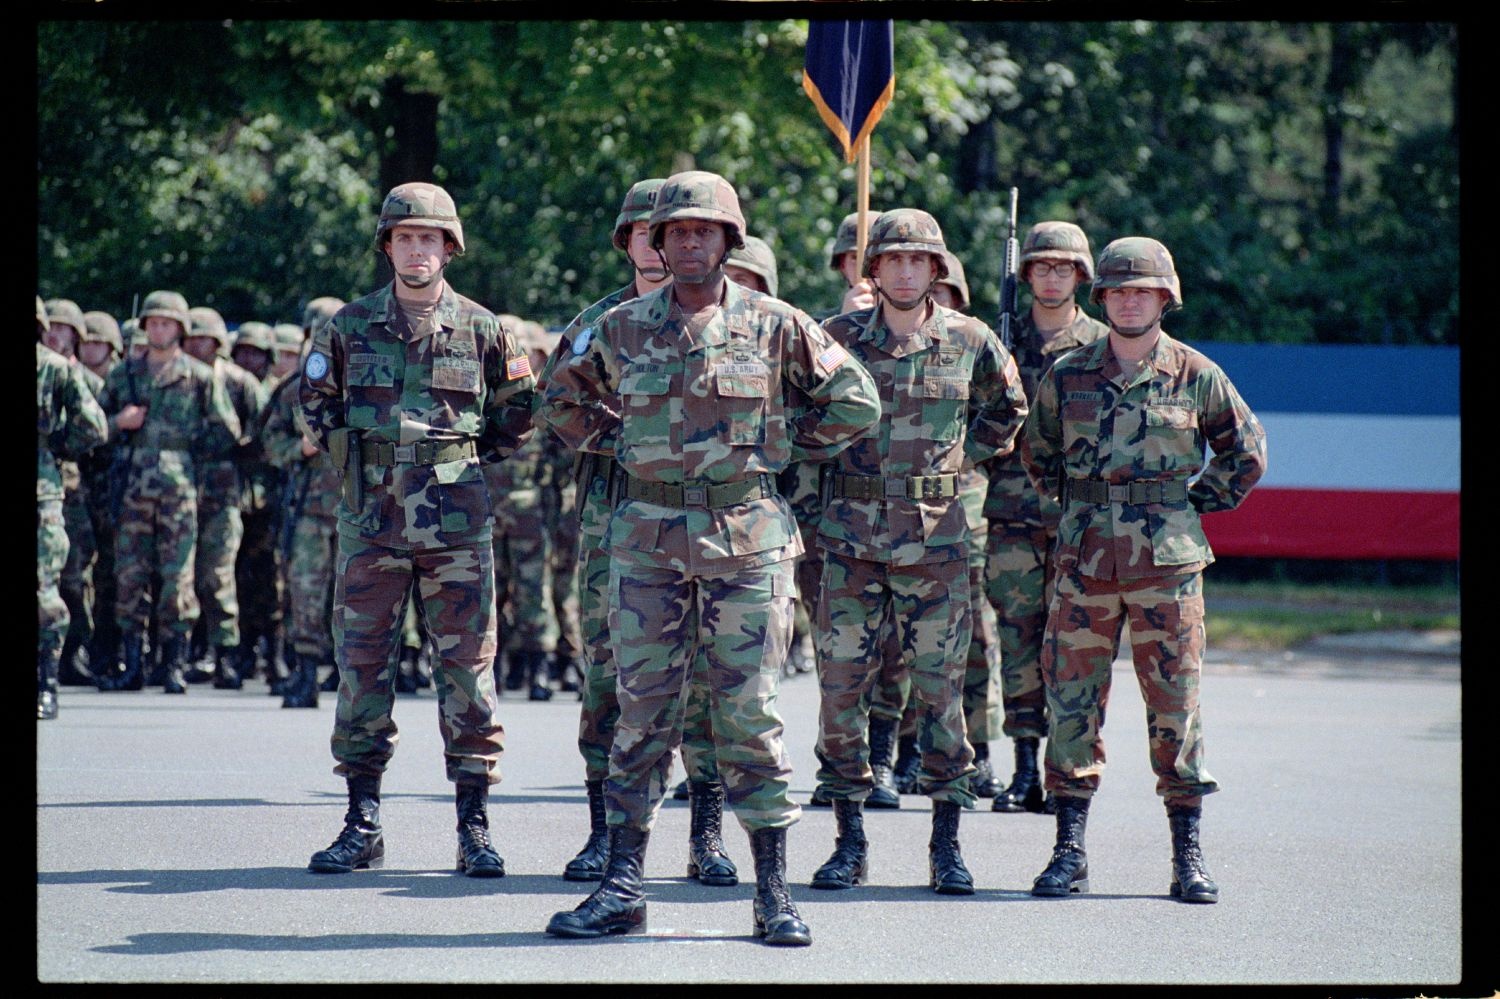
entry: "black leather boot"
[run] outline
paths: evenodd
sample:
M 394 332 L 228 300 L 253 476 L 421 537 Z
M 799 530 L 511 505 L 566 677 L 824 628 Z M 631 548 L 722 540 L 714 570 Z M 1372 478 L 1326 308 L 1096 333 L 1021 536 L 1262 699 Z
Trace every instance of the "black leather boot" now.
M 933 800 L 932 829 L 929 849 L 930 886 L 939 894 L 974 894 L 974 881 L 962 858 L 958 840 L 959 821 L 962 808 L 958 803 L 944 800 Z
M 609 857 L 604 876 L 598 888 L 573 910 L 554 914 L 546 928 L 547 934 L 571 938 L 590 938 L 613 934 L 634 934 L 647 930 L 647 911 L 642 882 L 644 859 L 649 833 L 624 826 L 609 827 L 608 845 Z
M 379 868 L 383 866 L 384 846 L 379 816 L 380 802 L 380 778 L 376 776 L 347 777 L 349 806 L 344 819 L 344 828 L 329 847 L 312 855 L 307 870 L 317 873 L 348 873 L 354 870 Z
M 190 634 L 185 653 L 185 668 L 184 679 L 186 683 L 195 684 L 208 682 L 215 677 L 215 661 L 208 647 L 206 626 L 201 616 Z
M 403 645 L 400 649 L 394 683 L 394 689 L 397 694 L 414 694 L 417 690 L 415 665 L 420 649 Z
M 38 688 L 37 701 L 37 720 L 51 720 L 56 718 L 58 713 L 58 665 L 60 656 L 58 652 L 39 649 L 37 655 Z
M 240 656 L 239 647 L 217 646 L 214 653 L 214 661 L 215 669 L 213 683 L 214 689 L 228 689 L 237 690 L 242 689 L 243 680 L 237 666 Z
M 1014 740 L 1015 771 L 1010 785 L 996 797 L 992 806 L 992 811 L 1013 813 L 1024 812 L 1042 813 L 1044 806 L 1044 792 L 1038 766 L 1038 749 L 1040 740 L 1035 737 L 1022 737 Z
M 457 784 L 455 797 L 458 822 L 457 869 L 469 877 L 495 878 L 505 876 L 504 863 L 490 843 L 487 805 L 489 789 L 487 783 L 468 782 Z
M 293 671 L 283 686 L 282 708 L 317 708 L 319 689 L 316 673 L 316 659 L 312 656 L 291 650 L 288 654 Z
M 81 658 L 87 654 L 81 635 L 70 629 L 64 640 L 58 662 L 57 679 L 58 684 L 68 686 L 94 686 L 93 676 L 81 667 Z
M 113 682 L 120 670 L 119 643 L 119 635 L 117 631 L 97 625 L 88 649 L 89 670 L 92 684 L 102 690 L 111 688 L 102 685 L 101 681 Z
M 169 633 L 162 646 L 161 658 L 157 671 L 164 694 L 185 694 L 187 690 L 183 672 L 183 658 L 186 646 L 186 636 L 175 631 Z
M 970 787 L 977 798 L 996 798 L 1004 790 L 1004 786 L 995 774 L 989 758 L 989 743 L 980 742 L 973 745 L 975 753 L 974 762 L 976 773 L 970 777 Z
M 143 686 L 143 669 L 144 637 L 140 631 L 133 629 L 126 629 L 121 632 L 119 657 L 123 665 L 121 671 L 112 670 L 96 673 L 96 684 L 101 691 L 133 690 L 141 690 Z
M 563 875 L 564 879 L 572 881 L 602 881 L 608 860 L 608 831 L 606 813 L 603 797 L 603 781 L 592 780 L 585 783 L 590 817 L 590 834 L 582 850 L 566 864 Z
M 860 801 L 838 800 L 832 803 L 838 830 L 833 855 L 814 873 L 810 886 L 815 889 L 835 890 L 852 888 L 866 881 L 868 870 L 868 852 L 862 817 L 863 807 Z
M 330 693 L 337 693 L 340 683 L 340 671 L 336 663 L 324 663 L 333 667 L 331 671 L 318 687 L 321 692 Z
M 920 755 L 916 736 L 902 736 L 898 741 L 898 748 L 896 761 L 893 771 L 893 784 L 900 794 L 917 794 L 917 782 L 920 772 Z
M 558 690 L 567 693 L 580 693 L 583 673 L 577 657 L 558 650 L 553 656 L 551 664 L 551 679 L 558 684 Z
M 1059 795 L 1056 799 L 1056 842 L 1051 860 L 1046 868 L 1034 881 L 1031 895 L 1045 897 L 1065 897 L 1074 893 L 1086 893 L 1089 889 L 1087 859 L 1085 851 L 1085 829 L 1090 799 Z
M 684 779 L 674 788 L 673 795 L 673 800 L 680 801 L 686 801 L 690 800 L 690 788 L 688 779 Z
M 500 664 L 503 660 L 507 665 L 504 675 L 504 689 L 514 691 L 522 689 L 526 680 L 524 659 L 521 653 L 517 652 L 507 654 L 503 652 L 497 654 L 496 673 L 500 674 Z
M 690 781 L 690 833 L 687 875 L 705 885 L 718 886 L 732 886 L 738 883 L 736 866 L 727 856 L 722 839 L 722 817 L 726 794 L 724 784 L 718 781 Z
M 792 946 L 809 946 L 812 942 L 809 928 L 802 920 L 790 897 L 786 881 L 786 828 L 759 828 L 751 832 L 750 837 L 756 875 L 756 892 L 753 903 L 754 933 L 769 945 Z
M 869 722 L 870 763 L 874 779 L 874 787 L 865 802 L 867 809 L 899 809 L 901 805 L 900 794 L 895 785 L 891 766 L 897 720 L 870 715 Z
M 1173 879 L 1170 886 L 1170 895 L 1185 902 L 1210 904 L 1218 902 L 1219 890 L 1206 869 L 1200 847 L 1199 830 L 1201 807 L 1168 807 L 1168 817 L 1171 830 Z
M 539 650 L 530 650 L 523 653 L 517 653 L 522 659 L 529 684 L 528 700 L 539 701 L 550 700 L 553 696 L 553 691 L 550 686 L 547 662 L 547 653 Z

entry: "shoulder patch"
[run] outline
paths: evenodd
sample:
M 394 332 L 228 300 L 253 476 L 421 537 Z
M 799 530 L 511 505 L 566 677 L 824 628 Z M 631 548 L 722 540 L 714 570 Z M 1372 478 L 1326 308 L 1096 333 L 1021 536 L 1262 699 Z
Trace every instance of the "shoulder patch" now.
M 575 356 L 582 356 L 587 350 L 594 333 L 594 328 L 591 326 L 585 328 L 572 343 L 571 350 Z
M 329 360 L 326 355 L 318 351 L 311 351 L 308 356 L 304 370 L 306 377 L 312 380 L 320 380 L 328 374 L 329 366 Z
M 506 369 L 507 380 L 512 380 L 533 375 L 532 374 L 528 356 L 524 353 L 507 360 Z
M 840 344 L 835 342 L 818 355 L 817 362 L 825 374 L 830 374 L 849 358 L 847 352 Z

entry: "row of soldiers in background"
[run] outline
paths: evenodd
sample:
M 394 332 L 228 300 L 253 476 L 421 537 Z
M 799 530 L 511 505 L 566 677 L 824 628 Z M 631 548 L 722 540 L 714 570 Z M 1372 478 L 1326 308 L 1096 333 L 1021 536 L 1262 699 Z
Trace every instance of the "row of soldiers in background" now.
M 68 298 L 39 302 L 38 335 L 109 417 L 108 440 L 56 461 L 67 555 L 56 585 L 69 622 L 55 649 L 45 650 L 58 666 L 39 682 L 38 717 L 56 717 L 58 685 L 95 685 L 101 690 L 138 690 L 150 685 L 179 694 L 196 682 L 234 690 L 259 673 L 286 707 L 317 707 L 317 693 L 337 688 L 330 629 L 335 517 L 340 474 L 304 437 L 295 419 L 298 364 L 309 335 L 344 304 L 339 298 L 315 298 L 305 309 L 303 324 L 246 322 L 232 335 L 215 309 L 189 306 L 180 294 L 153 291 L 124 329 L 105 311 L 85 312 Z M 570 458 L 539 440 L 527 454 L 488 470 L 497 511 L 496 564 L 513 584 L 507 587 L 512 643 L 504 685 L 539 700 L 552 697 L 553 681 L 577 691 L 579 639 Z M 396 677 L 397 690 L 408 694 L 433 683 L 415 607 L 409 609 Z M 508 317 L 540 357 L 554 342 L 539 325 Z M 39 539 L 39 575 L 58 539 Z

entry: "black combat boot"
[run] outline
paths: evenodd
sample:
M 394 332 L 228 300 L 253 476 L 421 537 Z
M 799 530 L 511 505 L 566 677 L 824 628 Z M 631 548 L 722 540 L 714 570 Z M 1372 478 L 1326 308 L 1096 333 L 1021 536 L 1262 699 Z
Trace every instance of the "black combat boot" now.
M 716 886 L 732 886 L 738 883 L 736 866 L 727 856 L 722 839 L 722 816 L 726 793 L 721 781 L 690 781 L 690 833 L 687 875 L 705 885 Z
M 590 834 L 582 850 L 565 865 L 563 877 L 571 881 L 602 881 L 608 860 L 608 846 L 609 840 L 605 806 L 603 796 L 603 780 L 590 780 L 585 783 L 590 817 Z
M 1004 790 L 1004 786 L 995 774 L 989 759 L 989 743 L 980 742 L 974 744 L 976 773 L 970 777 L 970 788 L 978 798 L 996 798 Z
M 647 930 L 647 905 L 644 899 L 642 880 L 648 832 L 623 826 L 609 827 L 608 846 L 609 857 L 603 878 L 598 888 L 573 910 L 554 914 L 545 930 L 551 935 L 573 938 L 590 938 L 613 934 L 634 934 Z
M 553 655 L 551 667 L 551 679 L 558 684 L 558 690 L 567 693 L 580 693 L 583 674 L 578 658 L 559 649 Z
M 929 847 L 930 885 L 938 894 L 974 894 L 974 881 L 962 858 L 958 840 L 958 829 L 962 806 L 955 802 L 943 800 L 933 800 L 932 829 Z
M 899 809 L 901 805 L 900 794 L 895 785 L 891 766 L 895 733 L 899 721 L 870 715 L 869 723 L 870 764 L 874 778 L 874 786 L 865 804 L 870 809 Z
M 37 656 L 38 690 L 37 697 L 37 720 L 51 720 L 56 718 L 58 713 L 58 671 L 59 655 L 58 651 L 38 649 Z
M 120 635 L 120 652 L 119 657 L 123 664 L 123 669 L 96 673 L 96 684 L 101 691 L 131 690 L 141 690 L 143 686 L 143 669 L 144 637 L 140 631 L 135 629 L 123 629 Z
M 64 640 L 59 659 L 56 679 L 58 684 L 68 686 L 94 686 L 94 680 L 90 673 L 81 668 L 80 659 L 87 654 L 81 635 L 70 629 Z
M 92 684 L 102 690 L 111 688 L 102 685 L 106 682 L 113 682 L 120 670 L 119 647 L 119 635 L 117 631 L 97 626 L 88 648 L 89 670 Z
M 816 889 L 835 890 L 852 888 L 866 881 L 868 870 L 868 853 L 862 818 L 863 802 L 850 800 L 836 800 L 833 805 L 837 826 L 835 850 L 829 859 L 814 873 L 810 886 Z
M 680 801 L 686 801 L 690 800 L 690 790 L 689 781 L 685 778 L 674 788 L 673 795 L 673 800 Z
M 517 653 L 522 659 L 529 684 L 528 700 L 539 701 L 550 700 L 554 695 L 549 683 L 547 660 L 547 653 L 540 650 L 530 650 L 523 653 Z
M 294 648 L 279 628 L 270 637 L 270 645 L 267 658 L 267 674 L 268 694 L 275 696 L 285 696 L 289 688 L 299 683 Z M 241 667 L 241 676 L 247 678 L 251 674 Z
M 792 946 L 809 946 L 812 942 L 809 928 L 802 920 L 790 897 L 786 881 L 786 828 L 759 828 L 751 832 L 750 837 L 756 875 L 756 892 L 753 903 L 754 933 L 769 945 Z
M 492 846 L 489 837 L 489 825 L 487 811 L 488 783 L 464 782 L 456 785 L 456 799 L 458 842 L 456 859 L 457 869 L 469 877 L 495 878 L 505 876 L 504 863 Z
M 920 754 L 916 737 L 910 735 L 899 737 L 897 756 L 893 772 L 893 784 L 900 794 L 917 794 L 917 783 L 920 772 Z
M 507 664 L 504 674 L 504 681 L 503 685 L 505 690 L 518 691 L 525 685 L 526 679 L 525 661 L 522 652 L 513 652 L 508 655 L 501 651 L 497 656 L 495 671 L 499 675 L 502 659 Z
M 293 671 L 283 686 L 282 708 L 317 708 L 319 689 L 316 673 L 316 659 L 311 655 L 296 652 L 294 648 L 288 653 Z
M 215 647 L 214 660 L 215 670 L 213 684 L 214 689 L 225 689 L 238 690 L 243 688 L 243 679 L 236 665 L 240 657 L 238 646 L 221 646 Z
M 1046 897 L 1065 897 L 1073 893 L 1086 893 L 1089 889 L 1087 859 L 1085 851 L 1085 830 L 1088 811 L 1091 799 L 1059 795 L 1056 799 L 1056 842 L 1051 860 L 1046 868 L 1034 881 L 1031 895 Z
M 332 662 L 323 664 L 332 667 L 331 671 L 318 687 L 321 692 L 330 693 L 337 693 L 340 683 L 340 672 L 336 662 Z
M 192 684 L 206 683 L 216 676 L 215 662 L 208 647 L 206 625 L 201 617 L 190 634 L 186 648 L 184 682 Z
M 420 649 L 404 645 L 400 648 L 397 667 L 394 682 L 394 691 L 399 694 L 413 694 L 417 692 L 416 673 L 416 662 Z
M 1201 807 L 1169 806 L 1167 811 L 1171 830 L 1173 879 L 1170 886 L 1170 895 L 1184 902 L 1210 904 L 1218 902 L 1218 887 L 1206 870 L 1199 842 L 1199 826 Z
M 187 690 L 182 671 L 183 657 L 186 645 L 186 636 L 174 631 L 169 633 L 162 646 L 161 657 L 157 670 L 164 693 L 173 694 L 185 694 Z
M 308 870 L 317 873 L 348 873 L 354 870 L 379 868 L 383 866 L 384 846 L 379 816 L 380 802 L 380 776 L 357 776 L 347 778 L 349 806 L 344 819 L 344 828 L 329 847 L 312 855 Z
M 1040 740 L 1036 737 L 1021 737 L 1014 740 L 1015 771 L 1010 785 L 996 797 L 992 805 L 991 811 L 1014 813 L 1025 812 L 1041 813 L 1044 809 L 1044 796 L 1042 783 L 1038 768 L 1038 749 Z

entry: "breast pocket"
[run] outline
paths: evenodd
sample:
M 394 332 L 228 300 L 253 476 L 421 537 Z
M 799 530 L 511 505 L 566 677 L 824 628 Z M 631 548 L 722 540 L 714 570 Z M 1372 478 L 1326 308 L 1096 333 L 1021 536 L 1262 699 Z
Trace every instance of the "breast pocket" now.
M 769 376 L 765 374 L 720 374 L 717 379 L 717 398 L 718 420 L 729 445 L 759 445 L 765 443 L 767 407 L 769 395 Z
M 1185 406 L 1147 404 L 1144 408 L 1145 439 L 1143 457 L 1147 468 L 1171 470 L 1186 462 L 1191 464 L 1201 460 L 1203 445 L 1198 432 L 1198 415 L 1196 410 Z
M 372 353 L 350 356 L 346 366 L 346 393 L 351 425 L 362 426 L 369 425 L 359 418 L 361 409 L 366 411 L 366 419 L 371 418 L 370 409 L 377 411 L 392 404 L 398 395 L 395 359 Z
M 934 441 L 954 441 L 962 438 L 965 426 L 970 394 L 970 380 L 966 377 L 940 377 L 929 374 L 922 379 L 921 390 L 923 401 L 923 423 Z
M 670 444 L 670 409 L 671 375 L 664 372 L 635 372 L 622 377 L 618 391 L 622 401 L 622 418 L 621 439 L 628 446 Z
M 1086 454 L 1092 455 L 1097 447 L 1101 420 L 1101 407 L 1098 401 L 1067 401 L 1060 409 L 1065 454 L 1073 455 L 1079 453 L 1080 445 Z

